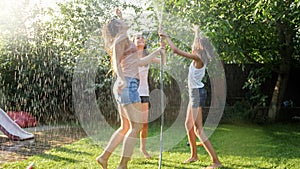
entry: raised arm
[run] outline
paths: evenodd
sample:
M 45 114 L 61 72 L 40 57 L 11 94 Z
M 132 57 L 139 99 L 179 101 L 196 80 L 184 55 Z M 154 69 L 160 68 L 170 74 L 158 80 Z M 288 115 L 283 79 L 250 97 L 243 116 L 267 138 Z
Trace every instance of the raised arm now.
M 125 45 L 126 41 L 125 39 L 118 42 L 113 45 L 113 52 L 112 59 L 113 69 L 117 76 L 119 83 L 119 89 L 125 87 L 126 85 L 125 78 L 120 64 L 121 60 L 122 57 L 125 49 Z
M 161 63 L 161 59 L 164 66 L 166 63 L 166 59 L 165 48 L 165 44 L 162 37 L 161 38 L 160 42 L 161 52 L 160 51 L 161 58 L 157 57 L 153 58 L 152 62 L 155 63 L 161 64 L 159 63 Z
M 120 19 L 122 20 L 123 19 L 121 10 L 118 8 L 116 10 L 116 14 L 119 18 Z
M 194 25 L 194 35 L 195 39 L 198 38 L 199 38 L 199 33 L 198 32 L 199 26 L 198 25 Z
M 140 58 L 138 62 L 138 66 L 144 66 L 151 63 L 155 58 L 155 57 L 159 55 L 162 49 L 163 48 L 159 48 L 157 49 L 145 57 Z
M 171 38 L 167 35 L 161 34 L 161 36 L 165 37 L 172 51 L 177 54 L 184 57 L 195 60 L 197 60 L 200 58 L 197 55 L 183 51 L 177 48 L 175 44 L 172 42 Z
M 161 58 L 157 57 L 153 58 L 152 62 L 155 63 L 160 64 L 161 62 Z M 166 55 L 164 54 L 160 56 L 162 57 L 162 63 L 165 65 L 166 63 Z

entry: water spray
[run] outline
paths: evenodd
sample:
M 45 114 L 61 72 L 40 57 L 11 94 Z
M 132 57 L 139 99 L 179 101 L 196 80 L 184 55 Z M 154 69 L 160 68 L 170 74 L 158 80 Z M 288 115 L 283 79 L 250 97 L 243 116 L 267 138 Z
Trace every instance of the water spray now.
M 164 60 L 162 59 L 166 58 L 166 54 L 165 51 L 161 51 L 160 54 L 161 54 L 160 69 L 160 87 L 161 95 L 160 93 L 161 105 L 161 123 L 160 140 L 160 149 L 159 160 L 159 164 L 158 169 L 161 169 L 162 165 L 162 160 L 163 144 L 163 140 L 164 122 L 164 104 L 163 89 L 164 79 L 163 74 L 163 70 Z M 159 9 L 157 9 L 159 22 L 159 32 L 162 32 L 162 21 L 163 17 L 164 1 L 162 7 L 159 11 Z M 162 46 L 163 40 L 163 39 L 164 38 L 160 37 L 160 42 Z

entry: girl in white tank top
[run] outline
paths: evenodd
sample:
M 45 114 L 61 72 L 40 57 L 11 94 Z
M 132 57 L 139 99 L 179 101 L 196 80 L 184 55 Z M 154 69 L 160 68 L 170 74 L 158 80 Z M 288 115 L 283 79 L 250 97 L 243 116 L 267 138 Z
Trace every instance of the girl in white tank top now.
M 189 88 L 190 99 L 190 103 L 188 107 L 185 125 L 187 132 L 188 137 L 191 150 L 191 157 L 183 162 L 188 163 L 198 161 L 197 151 L 196 144 L 196 135 L 201 141 L 203 146 L 210 156 L 212 160 L 212 164 L 206 168 L 214 168 L 223 167 L 211 143 L 205 134 L 203 129 L 202 122 L 202 108 L 200 104 L 196 104 L 195 101 L 200 100 L 200 94 L 204 89 L 204 85 L 202 81 L 205 74 L 205 66 L 207 62 L 210 58 L 209 58 L 211 50 L 211 45 L 209 39 L 205 37 L 198 37 L 198 26 L 194 26 L 194 30 L 195 34 L 194 42 L 192 46 L 192 52 L 190 53 L 181 50 L 177 48 L 171 40 L 169 36 L 163 33 L 160 34 L 161 37 L 165 37 L 171 48 L 173 52 L 179 55 L 189 59 L 193 60 L 189 68 L 188 84 Z M 193 94 L 198 92 L 199 98 L 195 98 Z M 206 93 L 205 91 L 201 94 Z

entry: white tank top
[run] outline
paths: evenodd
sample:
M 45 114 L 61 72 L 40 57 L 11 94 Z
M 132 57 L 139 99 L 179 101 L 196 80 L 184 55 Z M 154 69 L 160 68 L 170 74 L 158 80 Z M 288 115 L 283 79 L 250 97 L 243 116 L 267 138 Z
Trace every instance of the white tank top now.
M 203 65 L 203 67 L 199 69 L 195 68 L 194 65 L 194 61 L 192 61 L 189 68 L 188 79 L 188 84 L 189 88 L 200 88 L 204 87 L 204 82 L 203 84 L 202 80 L 205 75 L 205 71 L 206 65 Z
M 148 79 L 149 65 L 145 66 L 143 66 L 139 67 L 139 76 L 140 82 L 138 90 L 140 96 L 149 96 L 149 90 Z

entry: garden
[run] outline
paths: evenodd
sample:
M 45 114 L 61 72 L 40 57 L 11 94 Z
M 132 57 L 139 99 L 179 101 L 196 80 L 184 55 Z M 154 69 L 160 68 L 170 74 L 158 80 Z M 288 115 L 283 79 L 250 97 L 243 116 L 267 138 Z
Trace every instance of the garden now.
M 58 0 L 51 2 L 32 0 L 17 1 L 3 0 L 0 4 L 5 7 L 0 13 L 0 131 L 0 168 L 66 168 L 99 168 L 96 158 L 104 149 L 113 133 L 121 124 L 113 89 L 113 85 L 116 79 L 111 70 L 110 57 L 105 49 L 101 29 L 106 22 L 116 17 L 115 9 L 120 8 L 123 14 L 123 18 L 130 27 L 128 31 L 129 37 L 141 31 L 147 43 L 147 50 L 152 51 L 159 47 L 158 27 L 162 24 L 162 28 L 179 48 L 190 52 L 194 36 L 192 28 L 193 23 L 199 25 L 201 36 L 209 37 L 216 55 L 207 67 L 206 75 L 203 80 L 208 94 L 203 111 L 203 125 L 224 168 L 233 169 L 251 168 L 256 169 L 279 168 L 295 169 L 300 168 L 300 121 L 299 76 L 296 72 L 300 71 L 300 15 L 299 10 L 300 4 L 299 0 L 285 1 L 276 0 L 271 2 L 259 0 L 175 1 L 171 0 L 133 1 L 81 0 L 72 1 Z M 150 93 L 149 130 L 146 147 L 151 155 L 150 159 L 144 158 L 139 150 L 139 140 L 136 144 L 133 156 L 127 168 L 149 168 L 184 169 L 201 168 L 210 165 L 211 160 L 203 146 L 197 146 L 199 160 L 191 163 L 182 162 L 190 156 L 187 134 L 184 127 L 185 115 L 188 102 L 187 75 L 190 60 L 177 56 L 167 45 L 166 50 L 167 61 L 165 65 L 150 65 L 148 81 Z M 117 168 L 120 159 L 121 143 L 108 161 L 108 168 Z
M 247 168 L 251 169 L 264 168 L 299 168 L 300 161 L 299 156 L 300 126 L 299 122 L 287 124 L 265 125 L 264 126 L 249 124 L 221 124 L 214 133 L 210 140 L 213 143 L 221 161 L 222 161 L 224 168 L 233 169 L 242 169 Z M 1 168 L 27 168 L 33 161 L 35 168 L 100 168 L 95 159 L 103 149 L 99 146 L 91 139 L 83 135 L 76 135 L 80 131 L 71 131 L 69 136 L 72 140 L 69 139 L 61 133 L 60 137 L 54 136 L 56 138 L 47 138 L 47 140 L 36 140 L 37 143 L 31 146 L 24 146 L 24 150 L 15 150 L 14 154 L 12 155 L 1 164 Z M 182 162 L 189 157 L 189 148 L 186 144 L 188 138 L 185 138 L 172 149 L 163 153 L 163 157 L 162 168 L 173 169 L 193 169 L 205 167 L 210 164 L 210 160 L 203 147 L 197 146 L 199 161 L 187 164 Z M 158 167 L 159 156 L 155 156 L 150 159 L 138 158 L 134 158 L 129 164 L 129 168 L 143 168 L 152 169 Z M 113 154 L 109 161 L 109 168 L 116 168 L 119 160 L 119 155 Z M 149 126 L 149 135 L 160 129 L 158 125 Z M 2 150 L 1 159 L 2 163 L 4 153 Z M 77 142 L 75 137 L 82 137 Z M 55 142 L 59 142 L 61 145 L 55 145 Z M 50 131 L 51 136 L 56 135 Z M 19 154 L 25 154 L 24 158 Z M 43 136 L 38 136 L 39 138 L 43 138 Z M 65 130 L 60 131 L 65 132 Z

